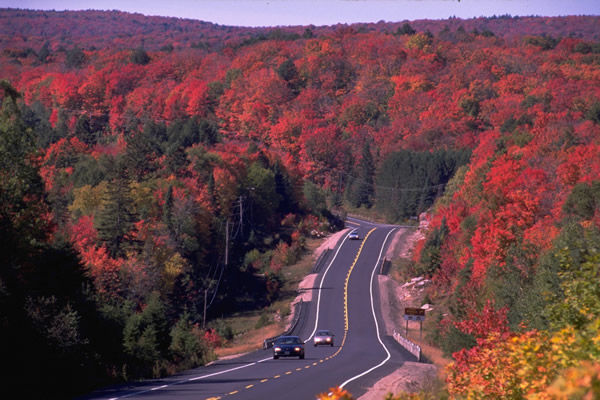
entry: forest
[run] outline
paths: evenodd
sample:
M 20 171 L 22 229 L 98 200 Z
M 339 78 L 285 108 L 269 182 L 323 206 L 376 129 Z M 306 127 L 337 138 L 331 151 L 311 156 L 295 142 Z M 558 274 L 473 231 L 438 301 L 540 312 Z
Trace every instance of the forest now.
M 205 327 L 202 321 L 239 310 L 264 307 L 280 296 L 281 274 L 302 255 L 308 236 L 342 228 L 345 210 L 374 210 L 390 222 L 408 222 L 426 212 L 431 229 L 415 250 L 409 272 L 432 278 L 428 296 L 435 307 L 429 340 L 454 359 L 447 371 L 446 390 L 449 398 L 566 398 L 583 398 L 600 384 L 600 255 L 600 34 L 598 17 L 498 17 L 309 27 L 237 28 L 190 20 L 101 11 L 61 12 L 0 9 L 0 237 L 0 321 L 2 354 L 12 367 L 6 382 L 23 386 L 25 369 L 38 376 L 45 393 L 71 397 L 100 385 L 145 377 L 156 377 L 209 362 L 224 333 Z M 57 376 L 72 376 L 72 387 L 59 387 Z

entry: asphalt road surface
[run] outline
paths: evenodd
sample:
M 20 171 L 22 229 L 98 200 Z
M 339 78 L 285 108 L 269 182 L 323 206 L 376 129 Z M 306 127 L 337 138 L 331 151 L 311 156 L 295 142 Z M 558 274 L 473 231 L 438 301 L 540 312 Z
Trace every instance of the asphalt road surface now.
M 332 387 L 341 386 L 357 398 L 376 382 L 402 365 L 404 361 L 415 361 L 414 357 L 388 336 L 384 336 L 385 331 L 380 313 L 377 277 L 379 264 L 395 230 L 395 226 L 374 224 L 350 218 L 346 221 L 348 227 L 358 229 L 360 240 L 348 240 L 347 235 L 340 240 L 315 280 L 312 300 L 292 333 L 305 340 L 305 359 L 291 358 L 272 359 L 272 349 L 256 351 L 234 359 L 218 361 L 208 366 L 198 368 L 167 378 L 108 388 L 94 392 L 84 399 L 158 399 L 237 400 L 262 399 L 309 400 L 329 391 Z M 328 329 L 335 334 L 333 347 L 325 346 L 313 347 L 312 338 L 317 329 Z

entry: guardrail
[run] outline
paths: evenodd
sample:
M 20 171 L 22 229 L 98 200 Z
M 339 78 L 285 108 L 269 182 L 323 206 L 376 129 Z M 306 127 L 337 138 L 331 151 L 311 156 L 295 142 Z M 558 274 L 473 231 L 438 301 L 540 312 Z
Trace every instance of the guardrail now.
M 384 258 L 385 259 L 381 259 L 380 264 L 378 269 L 380 275 L 386 275 L 388 274 L 391 267 L 391 261 Z
M 311 273 L 318 273 L 326 263 L 327 262 L 332 251 L 332 250 L 333 249 L 329 248 L 325 250 L 324 250 L 317 259 L 312 269 Z
M 408 351 L 416 357 L 419 362 L 421 361 L 421 347 L 403 336 L 398 332 L 394 329 L 393 335 L 394 339 Z
M 280 335 L 266 339 L 264 340 L 263 345 L 263 349 L 267 349 L 272 347 L 275 340 L 280 336 L 284 336 L 289 335 L 293 332 L 297 325 L 303 311 L 304 313 L 305 305 L 302 299 L 294 305 L 294 313 L 292 321 L 289 328 L 284 332 Z
M 280 335 L 274 337 L 268 338 L 263 341 L 263 349 L 267 349 L 272 347 L 274 340 L 281 336 L 289 335 L 293 332 L 297 325 L 308 304 L 304 303 L 302 299 L 294 305 L 294 312 L 292 322 L 287 330 Z M 324 250 L 317 259 L 310 273 L 319 273 L 325 264 L 326 265 L 333 251 L 330 247 L 329 249 Z M 338 243 L 340 242 L 338 239 Z

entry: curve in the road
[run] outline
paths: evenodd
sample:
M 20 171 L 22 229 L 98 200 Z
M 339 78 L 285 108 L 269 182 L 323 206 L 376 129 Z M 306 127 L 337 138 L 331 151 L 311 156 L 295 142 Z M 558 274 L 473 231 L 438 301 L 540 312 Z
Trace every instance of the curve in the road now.
M 370 295 L 371 309 L 376 328 L 377 338 L 382 347 L 385 351 L 387 355 L 383 361 L 376 365 L 349 379 L 342 383 L 339 387 L 343 388 L 349 383 L 367 374 L 384 365 L 392 357 L 390 352 L 383 342 L 380 335 L 379 325 L 375 311 L 373 289 L 373 282 L 376 270 L 381 260 L 385 246 L 390 235 L 395 229 L 393 229 L 388 232 L 382 245 L 380 251 L 377 261 L 373 268 L 371 273 L 370 284 Z M 368 233 L 370 234 L 375 228 L 374 228 Z
M 374 224 L 363 224 L 361 229 L 368 230 L 360 244 L 349 240 L 347 235 L 337 243 L 337 249 L 319 281 L 317 302 L 309 316 L 305 317 L 306 327 L 298 328 L 297 334 L 308 334 L 306 341 L 310 340 L 319 327 L 320 319 L 324 319 L 329 324 L 337 325 L 337 329 L 345 331 L 338 349 L 314 349 L 316 358 L 305 360 L 285 360 L 289 362 L 271 362 L 272 357 L 268 351 L 257 351 L 233 360 L 218 362 L 211 366 L 189 371 L 176 377 L 146 383 L 134 388 L 113 390 L 110 399 L 137 397 L 144 398 L 169 399 L 180 396 L 214 400 L 227 398 L 252 399 L 273 396 L 273 390 L 281 392 L 282 386 L 272 386 L 273 382 L 289 379 L 302 371 L 311 384 L 294 393 L 293 399 L 305 399 L 327 390 L 329 386 L 346 379 L 340 386 L 344 387 L 352 382 L 351 389 L 358 392 L 365 390 L 364 385 L 374 378 L 358 379 L 381 367 L 390 360 L 390 351 L 384 343 L 380 335 L 374 297 L 374 277 L 389 237 L 395 229 L 388 230 L 390 226 L 378 226 Z M 370 352 L 367 358 L 356 345 L 356 339 L 363 338 L 365 325 L 370 313 L 373 317 L 370 324 L 376 332 L 368 342 Z M 363 303 L 365 307 L 356 303 L 357 292 L 370 295 L 370 305 Z M 353 323 L 355 335 L 349 335 L 351 310 Z M 316 375 L 311 371 L 318 366 L 325 369 L 326 373 L 321 372 Z M 322 292 L 328 307 L 322 310 Z M 371 236 L 378 228 L 383 228 L 383 232 Z M 375 261 L 372 270 L 363 268 Z M 386 371 L 394 367 L 393 363 L 380 371 Z M 356 322 L 357 306 L 362 310 L 357 313 L 361 316 Z M 394 361 L 406 359 L 403 354 Z M 335 317 L 335 310 L 343 311 L 343 319 L 340 311 Z M 301 384 L 302 380 L 295 380 L 293 384 Z M 353 345 L 342 353 L 349 346 L 347 337 Z M 351 275 L 356 283 L 350 284 Z M 350 311 L 349 300 L 354 303 Z M 314 317 L 314 327 L 309 326 Z M 383 350 L 374 351 L 379 345 Z M 353 271 L 359 273 L 355 279 Z
M 324 282 L 328 272 L 331 267 L 336 259 L 342 247 L 342 243 L 348 238 L 348 233 L 337 247 L 338 247 L 335 253 L 327 267 L 324 272 L 322 276 L 319 284 L 317 300 L 317 308 L 314 329 L 305 341 L 305 343 L 309 341 L 313 336 L 318 328 L 319 318 L 319 312 L 320 308 L 321 296 L 322 291 Z

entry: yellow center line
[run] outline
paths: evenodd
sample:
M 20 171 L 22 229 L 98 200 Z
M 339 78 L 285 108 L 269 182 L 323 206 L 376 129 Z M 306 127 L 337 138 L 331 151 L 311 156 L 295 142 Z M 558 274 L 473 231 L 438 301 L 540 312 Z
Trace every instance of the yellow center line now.
M 360 256 L 367 239 L 370 235 L 376 228 L 372 228 L 367 234 L 364 238 L 358 251 L 355 257 L 354 261 L 349 270 L 346 277 L 344 289 L 344 306 L 345 328 L 344 338 L 342 344 L 342 345 L 336 354 L 340 352 L 343 345 L 344 340 L 345 342 L 346 333 L 349 329 L 348 304 L 348 288 L 350 276 Z
M 347 273 L 344 286 L 344 315 L 345 327 L 344 334 L 341 345 L 335 353 L 326 359 L 327 360 L 331 358 L 336 357 L 342 350 L 345 344 L 345 343 L 349 329 L 349 323 L 348 300 L 348 292 L 349 280 L 354 268 L 357 263 L 367 239 L 370 235 L 376 228 L 372 228 L 365 236 L 355 257 L 353 263 Z
M 312 365 L 315 366 L 328 360 L 338 355 L 344 347 L 349 329 L 348 297 L 348 292 L 349 280 L 353 270 L 356 265 L 361 254 L 365 243 L 367 239 L 376 228 L 372 228 L 365 236 L 361 244 L 353 262 L 348 271 L 345 279 L 344 290 L 344 314 L 345 326 L 344 335 L 340 346 L 335 353 L 323 359 L 321 359 L 317 362 L 313 362 Z M 205 400 L 220 400 L 222 397 L 212 397 Z M 240 392 L 236 389 L 235 391 L 229 392 L 228 395 L 233 395 Z M 255 386 L 251 384 L 245 386 L 245 389 L 249 389 Z M 270 379 L 266 378 L 260 381 L 260 383 L 265 383 Z M 284 375 L 291 375 L 293 371 L 287 371 Z M 273 379 L 277 379 L 282 376 L 278 374 L 273 377 Z M 311 367 L 309 364 L 303 367 L 307 369 Z M 296 368 L 296 371 L 301 371 L 303 368 Z

